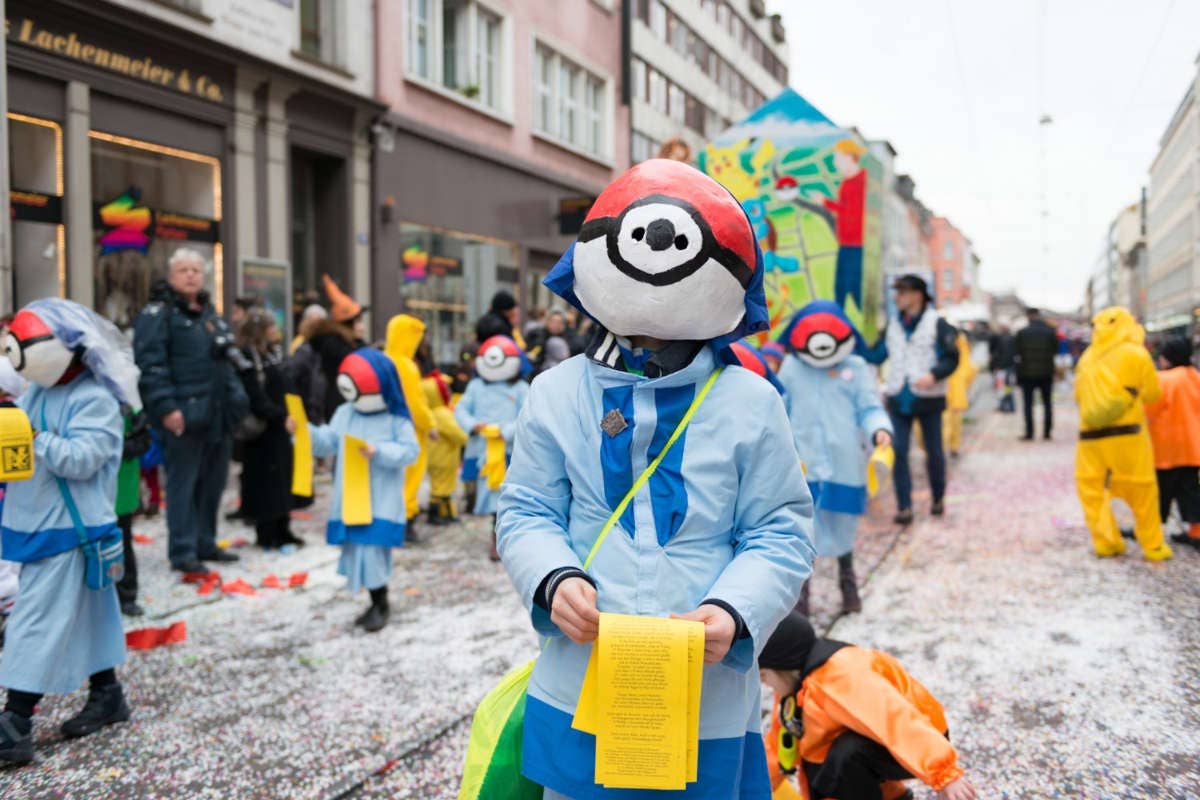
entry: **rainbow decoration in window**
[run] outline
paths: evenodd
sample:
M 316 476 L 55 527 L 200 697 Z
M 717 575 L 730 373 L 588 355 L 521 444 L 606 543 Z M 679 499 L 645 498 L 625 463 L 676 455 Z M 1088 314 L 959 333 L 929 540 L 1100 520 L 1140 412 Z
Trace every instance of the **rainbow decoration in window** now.
M 430 257 L 428 252 L 420 249 L 418 245 L 413 245 L 403 251 L 402 260 L 404 266 L 403 283 L 425 282 L 428 276 L 428 268 Z
M 132 187 L 115 199 L 100 207 L 98 213 L 105 230 L 100 237 L 100 255 L 131 250 L 137 250 L 146 255 L 151 239 L 148 231 L 152 221 L 152 213 L 149 208 L 139 205 L 141 191 Z

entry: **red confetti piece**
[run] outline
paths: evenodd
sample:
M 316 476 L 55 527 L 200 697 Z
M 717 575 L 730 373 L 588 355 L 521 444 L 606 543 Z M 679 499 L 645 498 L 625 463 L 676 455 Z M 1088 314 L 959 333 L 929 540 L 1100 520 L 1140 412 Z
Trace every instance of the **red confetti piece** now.
M 280 589 L 284 588 L 277 576 L 273 574 L 269 574 L 262 580 L 262 588 L 271 588 Z
M 192 584 L 202 584 L 210 582 L 220 582 L 220 577 L 219 573 L 215 571 L 205 573 L 196 573 L 194 572 L 184 573 L 181 579 L 183 583 Z
M 125 633 L 127 649 L 136 650 L 149 650 L 160 646 L 184 642 L 186 638 L 186 624 L 183 620 L 164 627 L 148 627 L 129 631 Z
M 299 510 L 294 510 L 290 512 L 290 518 L 298 520 L 311 520 L 314 518 L 312 513 Z
M 248 583 L 242 579 L 238 579 L 228 583 L 222 584 L 221 591 L 227 594 L 239 594 L 249 596 L 254 596 L 258 592 Z
M 138 544 L 150 544 L 154 542 L 153 537 L 135 533 L 132 537 L 134 542 Z
M 212 592 L 214 589 L 222 583 L 218 575 L 215 579 L 207 580 L 200 584 L 197 590 L 197 595 L 206 596 Z
M 306 584 L 308 573 L 306 572 L 298 572 L 291 575 L 288 580 L 288 584 L 289 588 L 302 587 Z
M 246 538 L 242 537 L 237 537 L 232 540 L 230 544 L 230 548 L 239 548 L 247 546 L 249 542 Z

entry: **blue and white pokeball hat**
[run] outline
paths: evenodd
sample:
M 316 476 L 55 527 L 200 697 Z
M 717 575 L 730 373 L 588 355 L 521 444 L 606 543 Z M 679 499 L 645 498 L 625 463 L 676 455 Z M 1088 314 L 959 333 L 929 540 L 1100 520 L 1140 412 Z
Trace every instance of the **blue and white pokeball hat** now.
M 665 159 L 652 159 L 638 164 L 611 183 L 596 199 L 575 242 L 545 280 L 545 285 L 617 336 L 646 336 L 668 341 L 708 341 L 727 363 L 736 363 L 724 349 L 731 342 L 768 327 L 761 254 L 750 221 L 738 201 L 721 184 L 687 164 Z

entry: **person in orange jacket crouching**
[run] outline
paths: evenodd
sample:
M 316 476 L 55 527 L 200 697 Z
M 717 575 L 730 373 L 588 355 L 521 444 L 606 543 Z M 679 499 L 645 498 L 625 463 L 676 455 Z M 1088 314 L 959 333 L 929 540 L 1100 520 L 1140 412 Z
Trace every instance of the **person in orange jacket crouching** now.
M 977 794 L 958 764 L 955 748 L 950 744 L 944 712 L 939 702 L 890 655 L 816 636 L 808 619 L 794 612 L 783 619 L 767 643 L 759 659 L 760 677 L 777 694 L 779 714 L 767 746 L 776 798 L 795 797 L 782 773 L 797 771 L 802 797 L 812 800 L 887 800 L 914 796 L 898 782 L 916 777 L 937 791 L 939 800 L 975 800 Z

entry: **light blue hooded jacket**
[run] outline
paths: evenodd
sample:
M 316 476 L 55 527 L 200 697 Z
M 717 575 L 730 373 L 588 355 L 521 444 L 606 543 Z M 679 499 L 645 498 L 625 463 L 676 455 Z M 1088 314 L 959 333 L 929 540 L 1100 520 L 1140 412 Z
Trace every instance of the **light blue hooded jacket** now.
M 36 562 L 79 547 L 79 538 L 54 476 L 64 477 L 79 512 L 89 542 L 117 534 L 115 510 L 116 481 L 122 452 L 124 427 L 117 397 L 87 370 L 68 383 L 48 388 L 33 385 L 16 403 L 29 417 L 34 428 L 40 431 L 34 440 L 35 470 L 29 481 L 9 482 L 0 520 L 0 552 L 7 561 Z
M 485 438 L 470 431 L 479 423 L 498 425 L 505 443 L 506 453 L 511 453 L 517 418 L 529 394 L 529 385 L 525 380 L 489 382 L 475 376 L 470 380 L 464 393 L 455 406 L 454 412 L 455 420 L 470 436 L 464 452 L 464 461 L 474 459 L 480 468 L 484 465 L 485 453 Z M 495 513 L 498 494 L 489 489 L 485 480 L 479 479 L 474 513 L 481 514 Z
M 828 369 L 819 369 L 804 362 L 793 353 L 784 358 L 778 377 L 786 390 L 785 398 L 796 448 L 805 469 L 818 509 L 847 514 L 863 514 L 866 506 L 866 471 L 869 442 L 877 431 L 892 432 L 891 422 L 882 404 L 877 384 L 866 362 L 854 354 Z
M 812 504 L 789 433 L 780 394 L 766 381 L 739 366 L 726 368 L 671 451 L 601 546 L 587 573 L 597 584 L 600 611 L 657 616 L 690 612 L 706 599 L 723 601 L 738 612 L 748 635 L 738 639 L 722 662 L 704 667 L 698 781 L 672 798 L 768 798 L 771 793 L 760 730 L 760 687 L 755 658 L 779 620 L 792 608 L 812 563 Z M 534 781 L 577 800 L 660 798 L 661 792 L 606 789 L 594 782 L 595 738 L 570 727 L 591 647 L 572 644 L 533 599 L 546 575 L 562 567 L 580 568 L 604 523 L 639 474 L 658 453 L 717 364 L 713 348 L 703 347 L 688 366 L 659 378 L 645 378 L 577 355 L 536 378 L 517 424 L 513 454 L 499 501 L 498 533 L 501 556 L 539 634 L 550 637 L 532 672 L 525 712 L 524 773 Z M 630 426 L 613 437 L 600 430 L 600 420 L 617 408 Z

